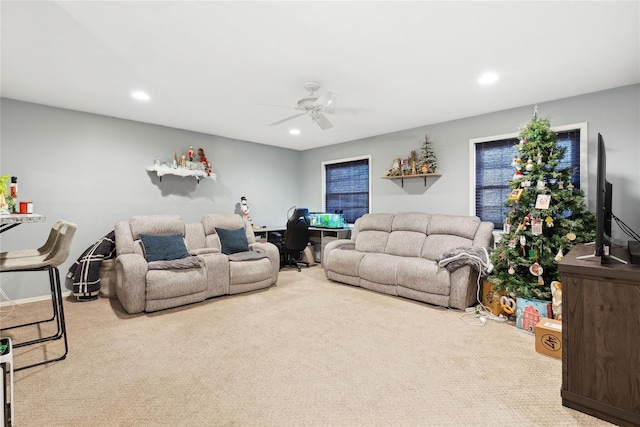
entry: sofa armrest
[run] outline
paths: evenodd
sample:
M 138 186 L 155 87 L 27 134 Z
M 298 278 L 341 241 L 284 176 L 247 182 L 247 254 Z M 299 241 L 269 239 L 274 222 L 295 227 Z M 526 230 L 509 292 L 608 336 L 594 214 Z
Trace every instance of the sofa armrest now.
M 280 268 L 280 254 L 278 248 L 273 243 L 267 242 L 256 242 L 248 244 L 251 250 L 259 249 L 263 250 L 268 257 L 270 261 L 272 270 L 272 278 L 271 284 L 275 284 L 277 280 Z
M 118 221 L 114 227 L 115 236 L 116 250 L 117 255 L 134 253 L 134 241 L 133 239 L 129 221 Z
M 494 227 L 493 223 L 489 222 L 481 222 L 478 227 L 474 237 L 473 246 L 480 246 L 484 247 L 488 249 L 492 248 L 494 243 L 494 237 L 493 233 Z
M 116 293 L 119 300 L 128 313 L 132 314 L 144 311 L 146 300 L 146 276 L 148 269 L 148 264 L 145 258 L 137 254 L 123 254 L 116 257 Z
M 326 263 L 327 255 L 333 250 L 355 250 L 355 241 L 350 239 L 336 239 L 338 240 L 333 240 L 329 242 L 325 246 L 322 251 L 322 263 L 325 269 L 327 268 Z

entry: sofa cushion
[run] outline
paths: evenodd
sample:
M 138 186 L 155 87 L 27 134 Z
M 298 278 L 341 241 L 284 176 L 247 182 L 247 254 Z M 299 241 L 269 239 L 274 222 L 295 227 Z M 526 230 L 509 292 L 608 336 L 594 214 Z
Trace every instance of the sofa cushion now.
M 473 241 L 467 238 L 454 235 L 437 234 L 435 235 L 430 235 L 426 237 L 424 244 L 422 248 L 421 257 L 434 261 L 439 259 L 444 253 L 459 247 L 465 247 L 472 246 Z
M 439 268 L 436 262 L 427 259 L 419 258 L 399 258 L 397 265 L 397 285 L 416 290 L 433 294 L 450 295 L 450 274 L 445 268 Z
M 167 261 L 184 258 L 190 256 L 186 248 L 182 234 L 157 235 L 149 234 L 140 234 L 140 238 L 144 246 L 146 262 L 161 261 Z
M 194 268 L 190 269 L 170 270 L 149 270 L 146 275 L 146 300 L 165 299 L 179 297 L 205 291 L 207 289 L 206 270 L 203 268 Z
M 359 274 L 361 278 L 368 281 L 386 285 L 396 285 L 396 274 L 399 262 L 403 258 L 391 255 L 370 253 L 365 255 L 360 263 Z
M 359 218 L 358 225 L 359 231 L 368 230 L 374 230 L 386 232 L 390 232 L 392 229 L 392 225 L 395 215 L 396 214 L 390 214 L 381 213 L 377 214 L 366 214 Z
M 246 235 L 244 227 L 232 230 L 223 228 L 215 228 L 221 243 L 221 252 L 226 255 L 235 254 L 233 253 L 249 251 L 248 241 Z
M 250 223 L 237 214 L 210 214 L 203 216 L 201 221 L 205 233 L 207 246 L 211 247 L 215 247 L 217 238 L 216 237 L 215 228 L 234 229 L 245 227 L 246 236 L 249 244 L 255 243 L 255 236 Z
M 139 234 L 167 235 L 172 234 L 179 234 L 184 235 L 185 227 L 183 220 L 179 215 L 140 215 L 131 217 L 130 224 L 133 241 L 139 239 Z
M 399 213 L 394 216 L 392 224 L 392 231 L 412 231 L 424 234 L 426 234 L 431 214 L 416 212 L 412 212 L 408 213 Z
M 458 236 L 473 240 L 477 231 L 479 225 L 481 221 L 478 217 L 470 216 L 440 215 L 432 215 L 427 226 L 427 235 L 440 234 Z
M 360 252 L 373 253 L 384 253 L 388 238 L 390 233 L 386 231 L 372 230 L 363 230 L 361 229 L 358 234 L 355 244 L 355 249 Z
M 388 240 L 383 253 L 394 255 L 401 256 L 420 257 L 421 256 L 422 248 L 426 238 L 426 234 L 413 231 L 404 231 L 394 231 L 389 234 Z
M 333 249 L 329 253 L 325 252 L 324 256 L 326 257 L 323 261 L 324 265 L 331 265 L 331 270 L 342 275 L 358 277 L 359 273 L 359 266 L 362 259 L 367 253 L 354 250 Z

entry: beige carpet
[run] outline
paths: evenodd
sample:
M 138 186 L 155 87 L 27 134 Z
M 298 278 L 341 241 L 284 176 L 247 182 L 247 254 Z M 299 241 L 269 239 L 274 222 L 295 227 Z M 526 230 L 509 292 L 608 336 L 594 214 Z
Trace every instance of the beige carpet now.
M 220 298 L 185 307 L 149 314 L 128 316 L 116 300 L 101 299 L 90 302 L 65 301 L 70 351 L 66 360 L 16 373 L 15 391 L 15 426 L 486 426 L 596 426 L 609 424 L 561 405 L 561 360 L 535 353 L 533 336 L 517 330 L 513 325 L 489 322 L 483 327 L 472 326 L 460 319 L 461 311 L 448 310 L 326 281 L 322 269 L 316 265 L 299 273 L 292 269 L 281 272 L 277 286 L 259 292 Z M 23 365 L 27 360 L 60 351 L 59 341 L 36 349 L 16 349 L 16 366 Z M 3 307 L 3 325 L 26 318 L 48 305 L 41 302 L 18 306 L 10 315 Z

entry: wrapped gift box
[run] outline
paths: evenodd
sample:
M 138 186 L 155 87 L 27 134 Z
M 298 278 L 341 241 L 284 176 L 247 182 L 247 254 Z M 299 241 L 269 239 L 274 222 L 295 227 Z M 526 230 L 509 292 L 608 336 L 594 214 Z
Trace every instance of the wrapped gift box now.
M 537 323 L 543 318 L 552 318 L 552 305 L 551 301 L 547 301 L 529 298 L 517 297 L 516 320 L 516 324 L 517 328 L 522 329 L 532 334 L 534 333 Z

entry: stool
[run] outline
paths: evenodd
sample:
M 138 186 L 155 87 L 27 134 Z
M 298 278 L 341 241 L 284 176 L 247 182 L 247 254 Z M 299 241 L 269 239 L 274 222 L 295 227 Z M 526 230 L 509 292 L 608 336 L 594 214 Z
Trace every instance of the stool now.
M 10 426 L 13 424 L 14 416 L 14 397 L 13 378 L 14 368 L 11 338 L 0 338 L 0 364 L 2 372 L 2 397 L 0 413 L 5 426 Z M 9 365 L 9 390 L 10 400 L 7 404 L 6 388 L 6 365 Z
M 73 237 L 77 228 L 75 224 L 64 221 L 57 221 L 48 239 L 43 247 L 49 251 L 39 255 L 34 254 L 42 249 L 27 251 L 4 252 L 0 259 L 0 273 L 13 272 L 48 271 L 53 313 L 51 318 L 0 329 L 2 331 L 29 326 L 52 321 L 56 321 L 57 331 L 53 335 L 13 344 L 15 348 L 61 339 L 64 339 L 64 354 L 59 357 L 17 368 L 16 371 L 64 359 L 68 351 L 68 347 L 64 317 L 63 302 L 58 266 L 65 262 L 69 254 Z

